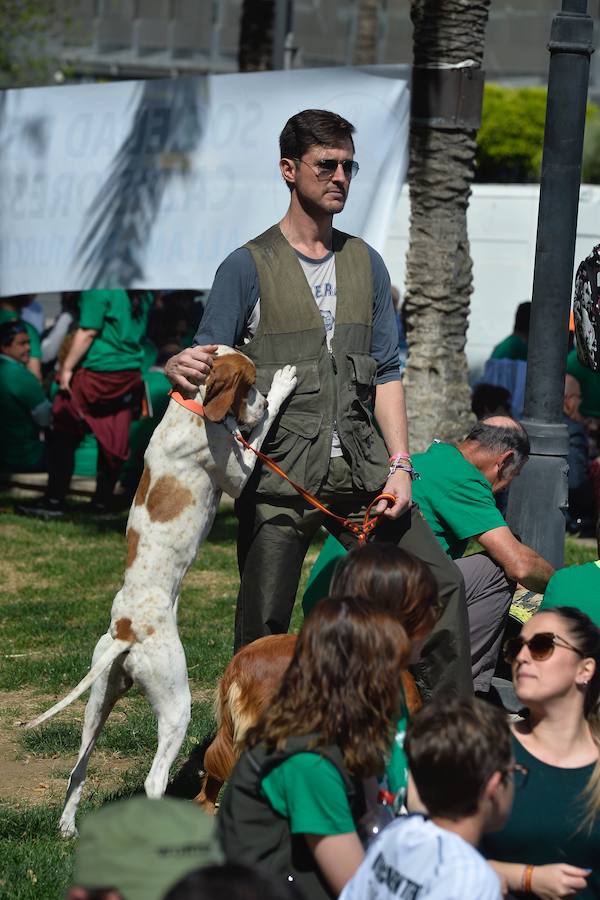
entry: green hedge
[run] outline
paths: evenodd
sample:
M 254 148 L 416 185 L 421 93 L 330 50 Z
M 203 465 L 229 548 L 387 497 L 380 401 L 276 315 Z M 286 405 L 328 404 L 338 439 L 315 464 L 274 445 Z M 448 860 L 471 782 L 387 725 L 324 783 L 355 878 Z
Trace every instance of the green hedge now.
M 483 182 L 518 183 L 537 182 L 540 178 L 547 91 L 542 87 L 507 88 L 494 84 L 485 85 L 481 128 L 477 134 L 476 181 Z M 584 181 L 600 184 L 600 119 L 598 107 L 588 103 L 586 118 L 586 138 L 584 148 Z

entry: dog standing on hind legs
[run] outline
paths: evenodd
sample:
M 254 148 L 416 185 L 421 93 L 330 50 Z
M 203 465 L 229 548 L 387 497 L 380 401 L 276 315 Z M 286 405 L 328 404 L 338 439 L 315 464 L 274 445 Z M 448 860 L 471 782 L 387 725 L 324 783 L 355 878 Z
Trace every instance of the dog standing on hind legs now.
M 75 816 L 83 789 L 88 762 L 99 735 L 116 701 L 136 682 L 148 698 L 158 721 L 158 747 L 144 786 L 148 797 L 161 797 L 166 788 L 169 771 L 183 741 L 190 719 L 191 702 L 185 654 L 177 631 L 176 614 L 181 582 L 213 524 L 222 491 L 237 498 L 248 480 L 257 459 L 250 449 L 243 449 L 232 432 L 240 426 L 251 429 L 250 446 L 259 449 L 286 398 L 296 386 L 295 369 L 289 365 L 276 372 L 266 400 L 254 387 L 255 368 L 247 356 L 220 345 L 208 380 L 197 394 L 196 405 L 203 404 L 202 416 L 172 399 L 146 451 L 144 472 L 131 508 L 127 526 L 127 562 L 123 586 L 113 600 L 110 628 L 96 644 L 90 671 L 67 696 L 25 726 L 34 728 L 70 704 L 91 686 L 91 693 L 86 707 L 80 752 L 70 778 L 59 826 L 64 837 L 76 835 Z

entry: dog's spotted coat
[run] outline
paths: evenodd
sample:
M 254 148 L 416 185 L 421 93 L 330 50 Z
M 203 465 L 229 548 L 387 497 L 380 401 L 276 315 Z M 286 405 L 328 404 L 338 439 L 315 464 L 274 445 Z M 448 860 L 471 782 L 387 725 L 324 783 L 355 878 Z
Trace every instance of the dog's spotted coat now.
M 147 696 L 158 719 L 158 748 L 144 787 L 149 798 L 163 795 L 170 769 L 187 731 L 191 704 L 185 655 L 177 629 L 176 614 L 181 582 L 211 528 L 222 492 L 238 497 L 254 467 L 255 455 L 243 448 L 221 422 L 222 418 L 231 427 L 251 427 L 250 444 L 258 450 L 282 405 L 296 385 L 295 369 L 289 365 L 275 373 L 267 400 L 254 388 L 255 370 L 251 360 L 236 351 L 220 346 L 205 386 L 200 389 L 196 400 L 204 405 L 204 419 L 172 400 L 146 451 L 144 471 L 130 511 L 127 528 L 127 560 L 123 586 L 113 600 L 110 629 L 97 643 L 88 675 L 64 699 L 28 724 L 29 728 L 41 723 L 79 697 L 88 687 L 92 688 L 86 709 L 79 757 L 70 777 L 60 828 L 64 836 L 76 835 L 75 817 L 91 752 L 113 705 L 136 682 Z

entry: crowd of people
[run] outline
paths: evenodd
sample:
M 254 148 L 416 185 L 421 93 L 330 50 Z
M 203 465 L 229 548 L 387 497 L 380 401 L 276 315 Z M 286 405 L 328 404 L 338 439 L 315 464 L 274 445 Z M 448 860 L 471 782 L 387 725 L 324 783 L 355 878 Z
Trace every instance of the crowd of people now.
M 154 292 L 115 290 L 93 290 L 62 294 L 61 311 L 50 327 L 44 329 L 44 317 L 33 316 L 33 325 L 28 319 L 39 304 L 29 295 L 0 299 L 0 415 L 4 423 L 0 440 L 0 474 L 48 472 L 48 484 L 42 499 L 19 507 L 22 512 L 49 518 L 62 516 L 73 473 L 95 478 L 96 488 L 88 509 L 92 512 L 106 512 L 118 503 L 130 503 L 142 470 L 144 452 L 153 431 L 166 409 L 170 385 L 163 372 L 167 359 L 191 343 L 202 311 L 193 292 Z M 115 500 L 115 486 L 121 483 L 120 500 Z
M 99 444 L 95 509 L 106 509 L 122 471 L 150 357 L 167 383 L 192 399 L 209 377 L 217 343 L 241 348 L 257 366 L 257 388 L 266 394 L 275 369 L 293 362 L 298 382 L 261 449 L 317 499 L 315 507 L 260 462 L 236 505 L 240 583 L 233 649 L 288 631 L 304 557 L 319 527 L 330 531 L 304 597 L 305 618 L 288 667 L 257 721 L 239 723 L 240 756 L 222 795 L 215 825 L 197 808 L 181 800 L 129 799 L 87 815 L 82 828 L 69 900 L 191 900 L 195 898 L 392 900 L 498 900 L 503 896 L 600 898 L 600 619 L 595 591 L 600 580 L 600 562 L 559 571 L 513 534 L 502 513 L 506 492 L 527 462 L 531 446 L 517 411 L 527 353 L 528 304 L 519 307 L 514 333 L 497 347 L 472 400 L 479 420 L 457 445 L 435 440 L 424 453 L 410 455 L 398 339 L 399 319 L 386 266 L 368 243 L 332 228 L 358 171 L 351 123 L 334 113 L 307 109 L 288 120 L 280 136 L 280 172 L 291 202 L 281 221 L 230 254 L 220 266 L 193 342 L 173 320 L 167 298 L 130 291 L 98 291 L 67 298 L 53 331 L 35 344 L 18 298 L 9 298 L 0 330 L 0 385 L 22 383 L 31 433 L 52 423 L 47 444 L 31 448 L 31 471 L 49 471 L 45 500 L 28 511 L 49 516 L 61 514 L 78 447 L 90 432 Z M 583 454 L 594 435 L 592 400 L 579 401 L 589 383 L 571 362 L 564 394 L 575 470 L 591 479 Z M 543 596 L 539 612 L 528 617 L 519 634 L 505 634 L 510 605 L 517 585 Z M 501 661 L 510 668 L 519 713 L 509 718 L 491 684 Z M 364 546 L 339 520 L 328 517 L 323 506 L 358 524 L 370 507 L 379 518 L 374 540 Z M 590 490 L 572 482 L 572 516 L 582 518 Z M 58 387 L 52 402 L 40 384 L 44 365 Z M 140 459 L 130 461 L 129 485 L 135 485 Z M 23 452 L 1 460 L 8 469 L 24 459 Z

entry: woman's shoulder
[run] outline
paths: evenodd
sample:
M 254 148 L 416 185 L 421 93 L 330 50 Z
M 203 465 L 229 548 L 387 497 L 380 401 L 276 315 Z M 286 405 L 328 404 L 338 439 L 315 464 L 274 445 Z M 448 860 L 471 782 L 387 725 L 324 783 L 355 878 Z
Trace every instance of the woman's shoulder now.
M 561 759 L 561 765 L 548 761 L 552 756 L 551 748 L 548 748 L 550 757 L 545 759 L 544 746 L 536 742 L 526 724 L 522 723 L 514 723 L 511 727 L 511 733 L 514 757 L 517 762 L 527 767 L 529 771 L 533 769 L 544 770 L 548 773 L 555 772 L 558 778 L 562 772 L 567 778 L 569 773 L 589 776 L 597 761 L 597 757 L 586 762 L 582 763 L 577 759 L 570 760 L 567 758 Z

